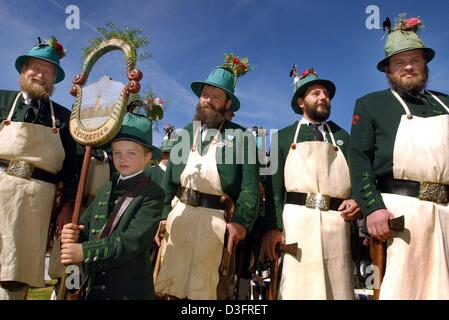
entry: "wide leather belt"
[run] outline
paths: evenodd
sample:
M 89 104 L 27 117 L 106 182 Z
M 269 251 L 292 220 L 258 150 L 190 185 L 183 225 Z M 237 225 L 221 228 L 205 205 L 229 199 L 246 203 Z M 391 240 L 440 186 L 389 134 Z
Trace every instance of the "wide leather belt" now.
M 377 179 L 377 186 L 379 191 L 383 193 L 388 193 L 412 197 L 414 197 L 424 201 L 430 201 L 439 204 L 449 204 L 449 185 L 422 181 L 418 181 L 398 179 L 391 177 L 385 177 Z
M 320 193 L 309 193 L 291 192 L 287 192 L 286 199 L 286 203 L 291 204 L 300 205 L 304 205 L 309 208 L 318 209 L 324 211 L 332 210 L 337 211 L 341 204 L 345 199 L 334 198 Z
M 0 169 L 4 170 L 7 174 L 13 176 L 26 179 L 37 179 L 52 184 L 56 184 L 57 180 L 57 175 L 36 167 L 29 163 L 25 161 L 17 160 L 10 160 L 0 159 Z
M 177 197 L 185 204 L 195 207 L 203 207 L 207 208 L 225 210 L 225 206 L 220 200 L 221 196 L 205 193 L 203 193 L 193 189 L 180 186 L 177 192 Z

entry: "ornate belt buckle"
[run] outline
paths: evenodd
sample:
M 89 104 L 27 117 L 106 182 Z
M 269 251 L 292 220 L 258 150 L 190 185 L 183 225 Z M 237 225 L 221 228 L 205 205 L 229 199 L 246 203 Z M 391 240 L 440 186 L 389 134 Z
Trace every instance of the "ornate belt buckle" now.
M 200 204 L 199 203 L 200 193 L 197 191 L 193 189 L 189 188 L 183 188 L 183 190 L 181 194 L 180 200 L 184 203 L 191 206 L 196 207 Z
M 28 162 L 24 161 L 11 160 L 6 171 L 6 173 L 12 176 L 28 179 L 31 179 L 34 167 L 30 164 Z
M 421 181 L 420 184 L 419 195 L 418 197 L 420 200 L 429 201 L 439 204 L 447 204 L 449 201 L 448 186 L 444 184 L 436 183 Z
M 324 211 L 328 211 L 329 209 L 331 197 L 327 195 L 324 195 L 320 193 L 308 193 L 306 199 L 306 204 L 305 202 L 306 207 L 313 209 L 319 209 Z

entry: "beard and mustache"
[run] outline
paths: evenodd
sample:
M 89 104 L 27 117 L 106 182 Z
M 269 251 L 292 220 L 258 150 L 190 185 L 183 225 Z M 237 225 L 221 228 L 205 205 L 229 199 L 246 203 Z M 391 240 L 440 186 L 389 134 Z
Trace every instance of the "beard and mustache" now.
M 35 80 L 42 82 L 42 85 L 33 80 L 33 77 L 27 77 L 23 75 L 20 78 L 20 87 L 22 91 L 26 92 L 31 99 L 36 99 L 38 100 L 50 97 L 53 93 L 54 87 L 53 83 L 48 83 L 41 80 L 34 79 Z
M 331 106 L 321 102 L 317 102 L 319 103 L 309 104 L 305 104 L 304 107 L 304 111 L 310 119 L 317 122 L 321 122 L 325 121 L 329 118 L 331 109 Z
M 429 70 L 426 64 L 424 72 L 419 71 L 415 70 L 411 73 L 404 71 L 399 74 L 392 74 L 388 73 L 386 74 L 390 85 L 394 90 L 403 90 L 411 92 L 419 92 L 425 89 L 427 83 Z M 407 74 L 412 74 L 413 76 L 411 79 L 403 76 Z
M 194 121 L 200 121 L 208 128 L 213 128 L 218 129 L 220 125 L 225 119 L 224 114 L 225 116 L 226 108 L 219 109 L 212 105 L 206 102 L 203 107 L 199 102 L 196 107 L 196 112 L 194 117 Z

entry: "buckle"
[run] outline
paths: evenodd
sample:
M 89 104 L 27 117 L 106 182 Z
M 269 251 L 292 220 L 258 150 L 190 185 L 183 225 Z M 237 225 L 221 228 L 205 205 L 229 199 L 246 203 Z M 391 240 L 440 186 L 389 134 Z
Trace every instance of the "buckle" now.
M 28 179 L 31 179 L 34 167 L 34 166 L 25 161 L 11 160 L 9 163 L 7 170 L 6 168 L 6 173 L 12 176 Z
M 198 207 L 200 198 L 200 192 L 190 188 L 186 188 L 184 187 L 181 192 L 179 197 L 180 201 L 186 204 L 194 207 Z
M 419 195 L 418 197 L 420 200 L 429 201 L 439 204 L 445 204 L 449 203 L 448 185 L 444 184 L 436 183 L 421 181 L 420 184 Z
M 305 206 L 312 209 L 319 209 L 324 211 L 328 211 L 329 210 L 331 197 L 327 195 L 324 195 L 320 193 L 307 193 L 306 202 L 305 201 Z

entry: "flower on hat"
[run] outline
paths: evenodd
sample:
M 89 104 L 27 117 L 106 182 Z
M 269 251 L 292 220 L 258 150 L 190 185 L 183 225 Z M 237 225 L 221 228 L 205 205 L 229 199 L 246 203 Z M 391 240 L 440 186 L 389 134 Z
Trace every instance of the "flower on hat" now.
M 223 67 L 231 72 L 237 77 L 242 76 L 247 73 L 250 69 L 250 67 L 249 62 L 247 57 L 243 58 L 237 56 L 231 53 L 227 54 L 225 54 L 225 60 L 224 58 L 225 63 L 221 66 Z
M 311 74 L 315 75 L 316 77 L 317 75 L 317 74 L 314 70 L 313 68 L 309 68 L 305 70 L 301 73 L 300 79 L 302 79 L 310 75 Z
M 56 52 L 60 60 L 66 56 L 66 51 L 62 45 L 60 44 L 55 36 L 52 36 L 47 42 L 47 44 L 53 47 L 53 48 Z
M 424 26 L 421 18 L 419 17 L 412 17 L 405 19 L 405 13 L 403 13 L 399 15 L 399 16 L 396 20 L 395 30 L 412 31 L 416 33 L 417 32 L 421 30 Z

